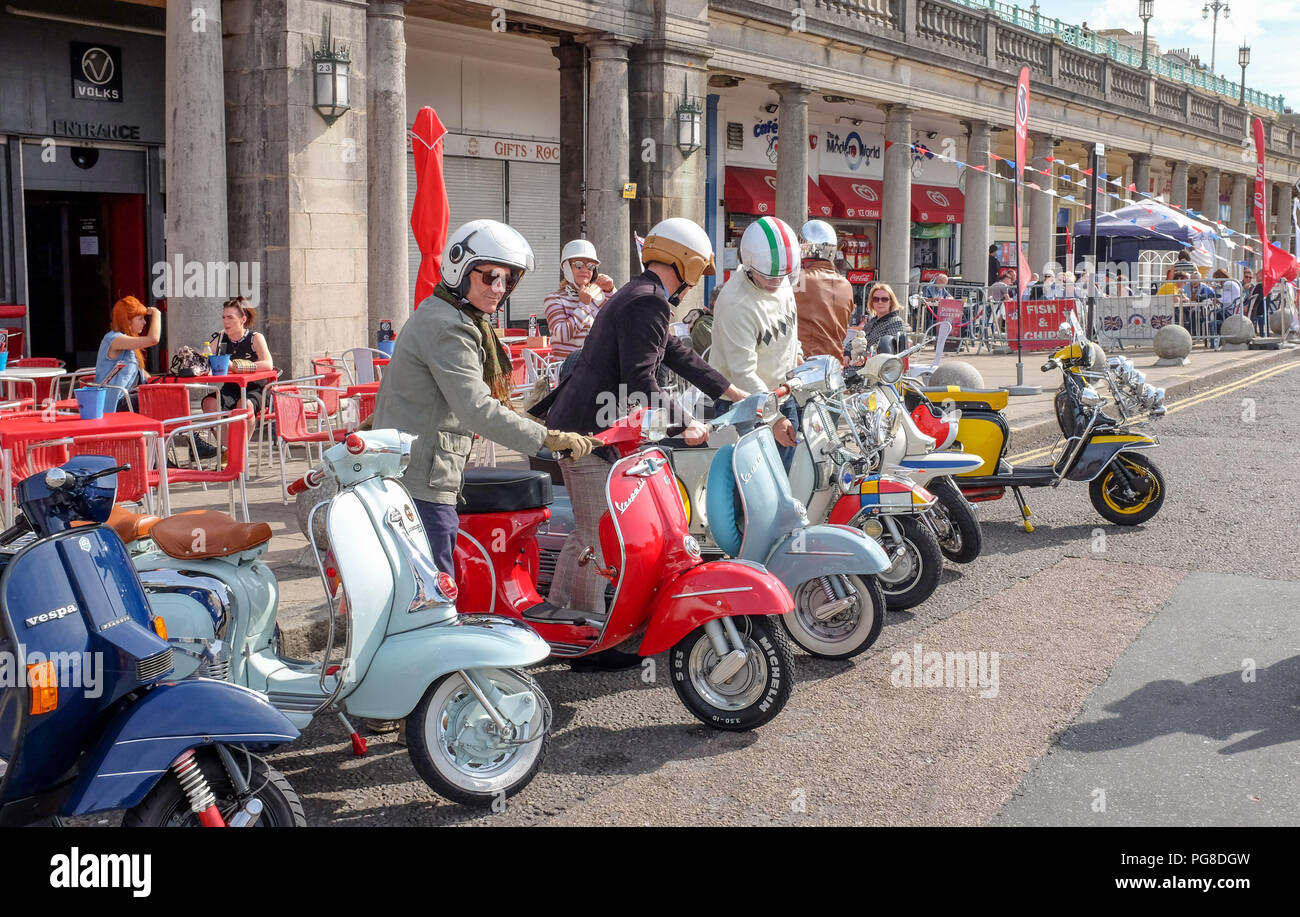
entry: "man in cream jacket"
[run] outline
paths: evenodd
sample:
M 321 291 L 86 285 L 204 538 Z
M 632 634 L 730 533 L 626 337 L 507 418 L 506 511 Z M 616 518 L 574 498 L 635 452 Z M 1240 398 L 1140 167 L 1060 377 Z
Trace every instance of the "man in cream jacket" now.
M 797 305 L 789 278 L 800 265 L 800 244 L 792 228 L 775 217 L 762 217 L 745 230 L 740 246 L 740 266 L 723 285 L 715 306 L 710 364 L 737 387 L 750 392 L 773 391 L 786 380 L 788 372 L 802 361 L 798 337 Z M 798 407 L 794 397 L 787 397 L 781 405 L 784 417 L 772 427 L 785 467 L 789 470 L 797 440 Z M 726 402 L 719 402 L 719 411 L 726 409 Z

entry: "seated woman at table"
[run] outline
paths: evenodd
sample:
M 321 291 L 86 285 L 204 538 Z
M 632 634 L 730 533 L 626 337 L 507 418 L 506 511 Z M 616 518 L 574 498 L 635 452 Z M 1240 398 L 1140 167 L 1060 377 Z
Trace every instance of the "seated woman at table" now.
M 212 337 L 212 350 L 215 355 L 229 355 L 231 359 L 230 373 L 274 369 L 274 364 L 264 336 L 252 330 L 256 317 L 256 312 L 247 299 L 241 296 L 223 303 L 222 312 L 223 330 Z M 247 403 L 253 410 L 246 424 L 251 435 L 254 419 L 261 413 L 264 382 L 248 382 L 246 389 Z M 241 385 L 227 382 L 222 385 L 219 393 L 220 411 L 231 411 L 240 405 Z M 209 394 L 202 400 L 202 412 L 207 413 L 218 411 L 218 394 Z
M 545 298 L 544 307 L 550 339 L 551 358 L 564 361 L 560 377 L 565 379 L 576 361 L 568 359 L 580 350 L 602 305 L 615 290 L 615 284 L 608 275 L 598 273 L 599 261 L 596 249 L 589 240 L 579 239 L 567 243 L 562 251 L 560 288 Z
M 144 349 L 158 345 L 161 338 L 161 313 L 157 308 L 145 307 L 135 296 L 126 296 L 113 305 L 111 317 L 111 329 L 101 341 L 96 360 L 95 382 L 119 387 L 128 390 L 127 409 L 134 410 L 133 390 L 150 376 L 144 368 Z M 110 388 L 112 411 L 121 407 L 122 393 Z

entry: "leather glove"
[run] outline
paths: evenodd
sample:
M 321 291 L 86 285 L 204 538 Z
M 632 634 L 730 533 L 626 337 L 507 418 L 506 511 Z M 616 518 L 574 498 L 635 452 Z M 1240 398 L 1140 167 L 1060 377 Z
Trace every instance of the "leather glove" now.
M 593 449 L 604 444 L 592 437 L 574 433 L 559 431 L 548 431 L 543 445 L 557 455 L 567 452 L 567 458 L 580 459 L 590 454 Z

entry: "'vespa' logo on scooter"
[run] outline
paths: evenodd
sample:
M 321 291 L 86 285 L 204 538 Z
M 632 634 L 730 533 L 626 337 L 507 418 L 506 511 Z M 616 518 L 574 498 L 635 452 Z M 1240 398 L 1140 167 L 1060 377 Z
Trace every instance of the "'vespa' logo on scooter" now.
M 38 624 L 61 619 L 78 611 L 78 606 L 74 603 L 41 614 L 26 618 L 25 621 L 26 626 L 30 628 Z
M 626 501 L 620 502 L 615 501 L 615 507 L 620 514 L 624 513 L 645 486 L 647 480 L 641 479 L 629 496 Z
M 755 460 L 748 470 L 740 473 L 739 477 L 742 483 L 748 483 L 757 471 L 763 461 L 761 453 Z

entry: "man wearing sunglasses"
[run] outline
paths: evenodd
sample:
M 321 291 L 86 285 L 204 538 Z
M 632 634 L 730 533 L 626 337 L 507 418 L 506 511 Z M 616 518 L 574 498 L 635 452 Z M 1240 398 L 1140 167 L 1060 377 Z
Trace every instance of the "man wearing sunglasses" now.
M 439 571 L 451 572 L 458 524 L 456 502 L 463 483 L 463 472 L 475 433 L 529 456 L 544 446 L 579 457 L 586 456 L 597 441 L 577 434 L 555 431 L 515 412 L 510 405 L 512 362 L 508 351 L 496 335 L 488 319 L 535 262 L 530 245 L 515 229 L 496 221 L 480 220 L 463 225 L 449 236 L 441 261 L 441 280 L 401 330 L 377 397 L 373 428 L 395 428 L 417 436 L 403 481 L 416 503 Z

